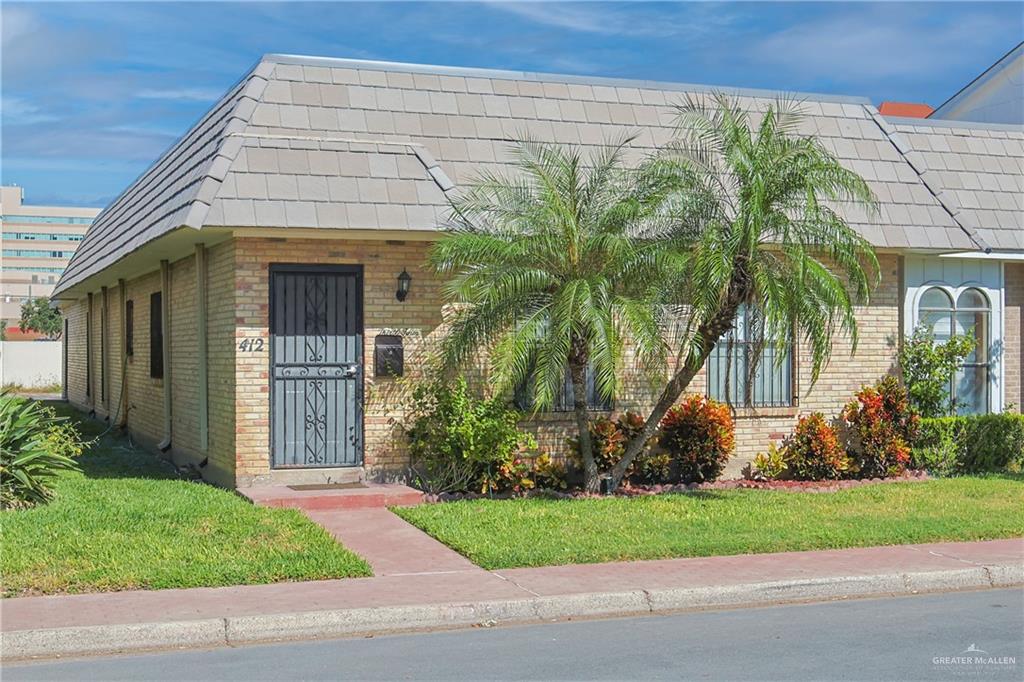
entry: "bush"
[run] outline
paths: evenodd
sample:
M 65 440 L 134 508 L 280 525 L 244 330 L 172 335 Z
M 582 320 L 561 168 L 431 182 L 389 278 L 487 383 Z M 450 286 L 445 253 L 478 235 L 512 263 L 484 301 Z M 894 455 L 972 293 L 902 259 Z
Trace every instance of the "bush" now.
M 540 490 L 564 490 L 567 486 L 566 468 L 563 464 L 552 459 L 548 454 L 544 453 L 532 459 L 531 464 L 533 487 Z
M 78 469 L 74 459 L 81 454 L 84 446 L 79 433 L 71 423 L 57 416 L 50 407 L 5 393 L 0 395 L 0 508 L 7 509 L 25 507 L 46 502 L 52 498 L 51 482 L 60 471 Z
M 842 418 L 848 431 L 848 450 L 853 460 L 853 473 L 863 478 L 894 476 L 903 474 L 910 461 L 910 447 L 917 433 L 920 418 L 912 411 L 906 390 L 895 377 L 887 376 L 872 387 L 864 387 L 856 394 L 856 398 L 843 409 Z
M 734 426 L 728 406 L 699 395 L 685 396 L 683 401 L 669 410 L 660 423 L 660 445 L 670 456 L 678 477 L 683 483 L 715 481 L 721 474 L 734 448 Z
M 786 468 L 796 480 L 832 480 L 842 478 L 849 472 L 851 465 L 850 460 L 840 442 L 837 432 L 825 419 L 821 413 L 815 412 L 799 419 L 795 431 L 784 441 L 782 450 Z
M 785 459 L 785 452 L 773 443 L 770 443 L 767 453 L 758 453 L 755 457 L 751 469 L 752 478 L 757 479 L 776 480 L 782 477 L 787 471 L 787 465 Z
M 921 466 L 940 475 L 953 473 L 1020 472 L 1024 467 L 1024 415 L 1012 413 L 934 418 L 921 420 L 919 434 L 914 442 L 913 459 L 915 466 Z
M 537 448 L 534 439 L 517 428 L 521 414 L 498 399 L 481 399 L 471 395 L 464 378 L 452 383 L 436 380 L 416 385 L 413 390 L 408 415 L 411 424 L 404 429 L 409 440 L 414 482 L 425 491 L 433 493 L 462 491 L 487 492 L 519 491 L 532 486 L 530 465 L 519 456 L 523 450 Z
M 613 419 L 603 416 L 590 421 L 589 428 L 595 460 L 600 474 L 609 473 L 624 455 L 626 446 L 630 439 L 642 430 L 645 421 L 641 415 L 627 411 Z M 644 464 L 650 455 L 649 449 L 656 439 L 652 438 L 645 444 L 645 448 L 626 472 L 626 479 L 634 479 L 644 476 Z M 566 440 L 567 448 L 567 458 L 577 471 L 583 471 L 583 462 L 577 437 L 571 437 Z M 656 468 L 648 468 L 652 471 Z
M 899 364 L 912 408 L 920 415 L 926 417 L 935 417 L 950 414 L 952 407 L 950 400 L 950 386 L 954 372 L 975 347 L 976 340 L 973 334 L 951 336 L 948 340 L 937 344 L 933 332 L 927 326 L 919 326 L 905 342 L 899 354 Z

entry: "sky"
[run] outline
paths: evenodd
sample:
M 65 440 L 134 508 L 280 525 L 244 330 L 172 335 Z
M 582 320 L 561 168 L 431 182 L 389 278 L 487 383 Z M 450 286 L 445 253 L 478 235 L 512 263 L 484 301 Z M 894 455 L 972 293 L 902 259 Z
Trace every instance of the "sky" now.
M 1024 38 L 1024 11 L 1020 2 L 816 3 L 481 2 L 357 3 L 319 2 L 120 2 L 2 2 L 2 39 L 0 43 L 0 181 L 24 186 L 27 203 L 105 206 L 197 120 L 263 53 L 286 53 L 644 79 L 865 96 L 876 102 L 895 100 L 940 104 Z

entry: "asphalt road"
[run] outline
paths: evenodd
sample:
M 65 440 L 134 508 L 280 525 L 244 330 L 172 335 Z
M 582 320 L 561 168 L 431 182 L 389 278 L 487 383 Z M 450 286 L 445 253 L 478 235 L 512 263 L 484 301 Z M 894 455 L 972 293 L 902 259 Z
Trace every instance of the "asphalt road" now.
M 544 624 L 357 639 L 278 644 L 3 666 L 3 681 L 38 680 L 613 680 L 646 679 L 771 680 L 1024 680 L 1024 590 L 999 590 L 619 619 Z

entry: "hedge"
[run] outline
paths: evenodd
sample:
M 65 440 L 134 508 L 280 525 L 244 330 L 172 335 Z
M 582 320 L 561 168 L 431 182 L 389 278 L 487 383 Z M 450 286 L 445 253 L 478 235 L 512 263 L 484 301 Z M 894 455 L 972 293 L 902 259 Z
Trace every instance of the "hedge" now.
M 912 467 L 927 469 L 938 474 L 1000 472 L 1019 472 L 1024 469 L 1024 415 L 1013 413 L 933 418 L 921 419 L 920 432 L 914 443 Z

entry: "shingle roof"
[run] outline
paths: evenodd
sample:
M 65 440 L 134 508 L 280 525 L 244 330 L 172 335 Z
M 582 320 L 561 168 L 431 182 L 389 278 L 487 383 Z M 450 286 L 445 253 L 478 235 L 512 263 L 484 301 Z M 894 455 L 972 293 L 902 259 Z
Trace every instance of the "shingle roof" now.
M 636 160 L 672 138 L 674 107 L 684 94 L 714 91 L 705 86 L 277 55 L 268 55 L 232 89 L 211 111 L 97 218 L 56 289 L 60 293 L 156 237 L 180 227 L 279 227 L 434 230 L 447 208 L 446 192 L 482 171 L 508 168 L 508 143 L 527 135 L 539 141 L 598 146 L 627 132 L 639 133 L 630 150 Z M 919 173 L 920 168 L 954 170 L 941 160 L 926 166 L 911 164 L 920 139 L 936 137 L 922 132 L 905 142 L 867 100 L 847 96 L 804 96 L 803 133 L 814 133 L 843 163 L 866 178 L 880 200 L 880 216 L 872 219 L 858 210 L 846 211 L 851 224 L 878 247 L 971 250 L 986 246 L 968 232 L 984 236 L 993 229 L 987 207 L 994 201 L 1009 211 L 1020 202 L 1020 133 L 969 136 L 957 141 L 956 181 L 966 187 L 987 183 L 965 195 L 948 197 L 944 186 Z M 757 117 L 781 93 L 725 88 Z M 980 190 L 996 194 L 977 207 L 978 225 L 957 222 Z M 991 240 L 994 247 L 1024 248 L 1018 235 Z M 946 153 L 928 146 L 928 153 L 942 159 Z M 989 172 L 994 158 L 1000 172 Z M 996 155 L 995 140 L 1004 153 Z
M 965 123 L 939 120 L 891 119 L 896 131 L 891 137 L 907 160 L 917 171 L 926 185 L 949 210 L 963 227 L 974 234 L 983 245 L 996 250 L 1024 250 L 1024 127 L 1008 125 Z

